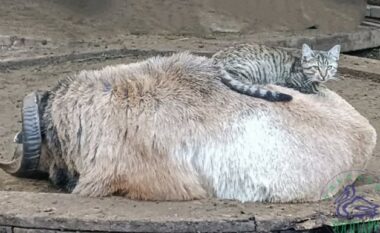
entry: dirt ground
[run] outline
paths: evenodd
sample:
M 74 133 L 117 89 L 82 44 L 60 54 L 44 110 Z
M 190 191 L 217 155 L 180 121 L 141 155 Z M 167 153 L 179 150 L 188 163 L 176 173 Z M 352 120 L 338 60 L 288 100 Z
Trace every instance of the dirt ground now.
M 275 31 L 303 30 L 309 28 L 317 28 L 327 32 L 347 31 L 354 30 L 364 14 L 365 5 L 364 1 L 350 0 L 343 1 L 337 0 L 321 0 L 317 1 L 289 0 L 284 1 L 266 0 L 251 1 L 247 0 L 240 0 L 232 2 L 227 0 L 160 1 L 132 0 L 120 0 L 104 1 L 100 0 L 84 1 L 70 0 L 62 1 L 56 0 L 52 1 L 42 0 L 27 1 L 21 0 L 2 0 L 2 5 L 0 9 L 0 32 L 23 34 L 36 34 L 43 37 L 62 39 L 63 35 L 68 39 L 78 40 L 90 37 L 94 38 L 104 37 L 109 39 L 113 38 L 118 34 L 154 34 L 201 35 L 217 33 L 227 33 L 232 32 L 242 34 Z M 330 10 L 334 8 L 334 14 L 331 14 Z
M 21 127 L 20 123 L 21 103 L 23 97 L 28 93 L 37 89 L 48 89 L 53 87 L 56 83 L 58 79 L 76 71 L 84 69 L 94 69 L 103 67 L 110 64 L 127 63 L 136 61 L 136 59 L 125 58 L 123 59 L 107 60 L 103 61 L 67 62 L 59 65 L 37 66 L 17 70 L 13 70 L 0 72 L 0 157 L 6 159 L 13 155 L 14 145 L 12 141 L 15 134 Z M 328 86 L 340 94 L 361 113 L 368 118 L 377 131 L 380 132 L 380 75 L 376 78 L 366 79 L 366 77 L 360 77 L 347 73 L 342 73 L 344 80 L 330 83 Z M 35 192 L 59 192 L 46 181 L 40 181 L 25 179 L 19 179 L 8 175 L 0 170 L 0 190 L 34 191 Z M 379 173 L 378 168 L 380 164 L 380 149 L 378 145 L 375 151 L 374 156 L 368 168 L 369 172 L 374 173 Z

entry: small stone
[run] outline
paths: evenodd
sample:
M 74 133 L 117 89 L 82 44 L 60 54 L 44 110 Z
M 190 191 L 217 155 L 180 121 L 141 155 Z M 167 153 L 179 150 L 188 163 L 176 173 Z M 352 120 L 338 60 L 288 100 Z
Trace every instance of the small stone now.
M 42 211 L 44 212 L 53 212 L 56 210 L 53 208 L 47 208 Z

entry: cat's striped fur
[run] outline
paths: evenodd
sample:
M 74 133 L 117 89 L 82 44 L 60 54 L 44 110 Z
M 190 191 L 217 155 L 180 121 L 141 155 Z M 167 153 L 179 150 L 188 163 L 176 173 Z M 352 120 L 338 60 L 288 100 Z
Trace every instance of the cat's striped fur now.
M 328 51 L 313 51 L 308 45 L 303 44 L 301 57 L 297 57 L 288 51 L 283 49 L 270 47 L 264 45 L 254 44 L 239 44 L 220 51 L 213 55 L 214 63 L 222 66 L 225 74 L 222 78 L 223 83 L 232 89 L 240 93 L 272 101 L 288 101 L 292 100 L 292 96 L 285 94 L 271 91 L 266 89 L 261 85 L 270 84 L 274 84 L 292 88 L 306 94 L 317 93 L 319 85 L 329 80 L 336 79 L 335 75 L 338 67 L 340 48 L 338 44 Z

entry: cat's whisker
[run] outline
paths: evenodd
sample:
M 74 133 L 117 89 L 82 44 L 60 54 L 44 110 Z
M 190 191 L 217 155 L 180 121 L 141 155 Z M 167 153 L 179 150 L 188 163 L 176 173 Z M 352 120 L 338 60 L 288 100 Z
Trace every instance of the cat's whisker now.
M 334 76 L 330 78 L 330 80 L 337 81 L 343 80 L 343 78 L 336 76 Z

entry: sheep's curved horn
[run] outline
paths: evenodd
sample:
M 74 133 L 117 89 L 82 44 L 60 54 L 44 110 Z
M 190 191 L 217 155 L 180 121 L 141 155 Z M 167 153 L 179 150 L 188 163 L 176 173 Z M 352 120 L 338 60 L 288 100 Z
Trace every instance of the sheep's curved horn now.
M 8 173 L 12 174 L 16 174 L 20 169 L 21 166 L 22 154 L 20 154 L 20 150 L 22 153 L 22 148 L 21 150 L 19 144 L 16 148 L 14 155 L 13 160 L 9 161 L 0 161 L 0 168 L 7 172 Z
M 23 101 L 22 116 L 22 131 L 18 133 L 15 137 L 14 141 L 18 143 L 22 143 L 22 150 L 19 144 L 16 149 L 13 160 L 8 162 L 0 161 L 0 168 L 9 173 L 15 176 L 22 177 L 27 177 L 29 178 L 37 173 L 41 151 L 42 135 L 41 137 L 40 117 L 39 108 L 40 96 L 36 92 L 32 92 L 26 96 Z

